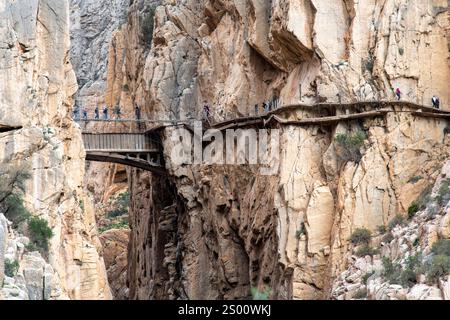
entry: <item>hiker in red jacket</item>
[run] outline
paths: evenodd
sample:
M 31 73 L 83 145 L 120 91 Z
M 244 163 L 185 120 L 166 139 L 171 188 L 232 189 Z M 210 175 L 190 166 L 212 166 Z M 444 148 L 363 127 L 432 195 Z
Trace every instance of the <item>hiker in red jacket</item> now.
M 401 98 L 401 92 L 399 88 L 397 88 L 395 92 L 397 99 L 398 100 L 402 99 Z

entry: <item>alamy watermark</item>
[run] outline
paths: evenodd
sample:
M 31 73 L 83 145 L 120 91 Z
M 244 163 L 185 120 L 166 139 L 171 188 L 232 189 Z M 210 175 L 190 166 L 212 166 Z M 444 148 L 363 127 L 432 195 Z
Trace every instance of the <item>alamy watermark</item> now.
M 280 130 L 276 129 L 229 129 L 225 130 L 209 129 L 204 131 L 203 126 L 201 121 L 195 121 L 193 131 L 188 129 L 180 128 L 174 129 L 171 134 L 170 140 L 173 146 L 170 156 L 171 162 L 175 165 L 251 165 L 258 166 L 261 175 L 273 175 L 277 174 L 279 166 L 280 142 Z

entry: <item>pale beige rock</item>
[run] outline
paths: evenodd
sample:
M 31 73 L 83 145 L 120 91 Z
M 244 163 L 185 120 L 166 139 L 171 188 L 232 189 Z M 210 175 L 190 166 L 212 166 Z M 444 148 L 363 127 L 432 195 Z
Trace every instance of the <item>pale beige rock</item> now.
M 128 297 L 128 288 L 126 283 L 127 277 L 126 273 L 128 264 L 127 261 L 127 255 L 129 236 L 130 231 L 125 229 L 120 230 L 110 230 L 101 234 L 100 239 L 103 249 L 103 256 L 105 261 L 105 265 L 107 269 L 109 283 L 115 300 L 126 300 Z
M 11 126 L 21 125 L 22 129 L 7 132 L 0 134 L 1 160 L 12 165 L 29 164 L 32 177 L 26 183 L 25 204 L 32 213 L 47 220 L 54 233 L 50 242 L 49 261 L 52 270 L 47 273 L 57 273 L 60 279 L 57 290 L 61 295 L 76 299 L 107 299 L 111 297 L 106 279 L 104 264 L 98 253 L 99 249 L 94 217 L 94 213 L 89 206 L 83 191 L 84 157 L 80 128 L 70 120 L 71 113 L 72 97 L 77 89 L 76 78 L 69 60 L 70 37 L 69 32 L 69 1 L 42 0 L 38 1 L 18 1 L 0 0 L 0 111 L 0 123 Z M 41 298 L 37 295 L 30 294 L 29 298 Z M 43 279 L 48 279 L 46 271 Z
M 413 287 L 410 292 L 407 296 L 407 300 L 443 300 L 441 292 L 438 288 L 432 287 L 422 284 L 418 284 Z
M 317 254 L 328 246 L 330 245 L 330 238 L 333 221 L 334 203 L 333 196 L 328 186 L 317 186 L 314 190 L 309 201 L 307 210 L 306 211 L 306 220 L 308 239 L 308 254 Z
M 389 222 L 397 213 L 404 214 L 410 205 L 428 185 L 434 182 L 450 153 L 445 120 L 425 119 L 398 112 L 379 119 L 339 124 L 330 128 L 285 126 L 282 131 L 282 144 L 278 177 L 265 180 L 246 167 L 174 165 L 169 156 L 173 145 L 169 128 L 162 133 L 168 180 L 131 169 L 129 177 L 133 197 L 128 275 L 131 298 L 247 298 L 251 287 L 270 285 L 274 296 L 281 298 L 321 298 L 330 296 L 332 279 L 345 269 L 353 249 L 348 240 L 355 228 L 365 227 L 373 231 Z M 247 5 L 237 1 L 189 2 L 181 5 L 169 0 L 156 9 L 152 48 L 145 47 L 139 38 L 139 19 L 149 7 L 139 0 L 131 5 L 123 46 L 127 48 L 124 78 L 136 102 L 144 106 L 144 113 L 151 119 L 169 119 L 201 118 L 203 99 L 212 105 L 214 121 L 255 113 L 254 106 L 278 96 L 283 103 L 355 101 L 393 99 L 393 89 L 401 87 L 404 100 L 430 105 L 431 94 L 439 95 L 444 109 L 448 109 L 449 96 L 448 47 L 444 36 L 448 27 L 445 10 L 446 1 L 439 0 L 432 2 L 400 0 L 374 1 L 295 1 L 283 0 L 272 2 L 248 1 Z M 359 163 L 342 163 L 334 141 L 336 134 L 363 129 L 369 134 L 362 149 L 363 157 Z M 405 293 L 402 289 L 374 281 L 375 285 L 369 287 L 370 297 L 377 299 L 405 299 Z M 413 238 L 407 229 L 398 228 L 396 236 L 405 239 L 393 241 L 385 250 L 395 258 L 405 254 Z M 420 242 L 432 243 L 439 235 L 437 227 L 424 228 L 425 232 Z M 119 88 L 121 73 L 115 70 L 114 87 Z M 344 290 L 336 297 L 340 299 L 353 296 Z M 288 114 L 294 120 L 305 114 Z M 376 270 L 380 272 L 380 257 L 377 258 Z M 417 176 L 423 177 L 417 183 L 410 182 Z M 123 57 L 117 51 L 113 58 Z M 173 219 L 174 206 L 178 219 Z
M 443 294 L 444 301 L 445 300 L 450 300 L 450 277 L 447 277 L 446 281 L 445 279 L 440 281 L 440 287 Z

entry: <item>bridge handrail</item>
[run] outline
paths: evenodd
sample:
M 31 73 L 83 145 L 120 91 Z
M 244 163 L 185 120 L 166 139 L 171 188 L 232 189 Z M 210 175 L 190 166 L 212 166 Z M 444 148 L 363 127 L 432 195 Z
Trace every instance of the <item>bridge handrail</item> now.
M 259 114 L 227 119 L 211 123 L 210 127 L 215 128 L 226 126 L 230 124 L 252 121 L 262 121 L 283 112 L 294 109 L 306 109 L 310 111 L 316 111 L 344 109 L 358 107 L 371 106 L 380 110 L 385 107 L 408 107 L 417 111 L 405 111 L 414 113 L 416 115 L 421 115 L 417 112 L 422 112 L 428 116 L 436 115 L 438 117 L 450 115 L 450 111 L 417 104 L 417 103 L 406 101 L 399 101 L 382 100 L 378 101 L 365 101 L 342 103 L 328 103 L 306 104 L 301 103 L 285 105 L 273 110 Z M 126 123 L 149 124 L 159 124 L 159 126 L 152 128 L 143 128 L 145 132 L 153 131 L 171 126 L 187 125 L 188 126 L 194 121 L 201 121 L 205 119 L 186 118 L 182 120 L 180 119 L 109 119 L 82 119 L 78 118 L 74 121 L 85 123 L 89 122 L 106 123 Z M 308 122 L 311 122 L 312 117 Z

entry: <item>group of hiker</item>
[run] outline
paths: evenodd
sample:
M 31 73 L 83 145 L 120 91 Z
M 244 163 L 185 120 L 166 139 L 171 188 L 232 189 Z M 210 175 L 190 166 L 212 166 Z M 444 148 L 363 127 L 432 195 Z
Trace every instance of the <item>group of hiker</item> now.
M 275 110 L 280 107 L 280 102 L 278 98 L 275 98 L 269 101 L 266 101 L 260 104 L 255 104 L 254 108 L 255 112 L 255 116 L 259 114 L 259 108 L 262 108 L 262 113 L 267 113 L 273 110 Z M 208 121 L 210 121 L 212 114 L 211 108 L 207 101 L 204 101 L 203 110 L 203 117 Z
M 279 99 L 277 98 L 275 98 L 269 101 L 266 101 L 261 104 L 261 106 L 263 113 L 267 113 L 277 109 L 278 107 L 279 109 Z M 259 108 L 258 104 L 255 104 L 254 108 L 255 110 L 255 115 L 258 115 L 259 113 Z
M 120 121 L 122 114 L 122 110 L 120 106 L 121 105 L 116 105 L 113 110 L 113 114 L 115 119 Z M 109 106 L 104 106 L 102 112 L 102 119 L 105 120 L 110 120 L 109 110 Z M 137 120 L 141 120 L 141 107 L 137 105 L 135 107 L 135 119 Z M 80 119 L 80 107 L 76 106 L 74 109 L 73 114 L 75 119 Z M 82 119 L 86 121 L 88 120 L 88 112 L 87 110 L 84 106 L 81 111 Z M 94 109 L 94 120 L 100 120 L 100 110 L 98 106 Z
M 433 108 L 440 109 L 440 102 L 439 97 L 438 97 L 435 95 L 433 95 L 432 100 L 431 98 Z M 395 93 L 395 95 L 398 101 L 402 100 L 401 99 L 402 93 L 400 89 L 401 88 L 396 88 Z
M 280 103 L 278 98 L 271 99 L 273 100 L 263 102 L 261 105 L 257 104 L 256 103 L 254 107 L 255 115 L 259 115 L 259 108 L 261 107 L 263 113 L 267 113 L 279 108 Z M 207 102 L 208 101 L 204 101 L 203 111 L 205 120 L 211 121 L 212 113 L 211 108 Z M 122 111 L 120 105 L 116 105 L 113 110 L 114 115 L 116 120 L 121 120 Z M 109 120 L 109 107 L 104 105 L 102 112 L 103 116 L 102 117 L 103 120 Z M 434 95 L 431 100 L 434 108 L 439 109 L 440 107 L 440 101 L 438 97 Z M 137 105 L 135 107 L 135 119 L 139 121 L 143 118 L 141 118 L 141 107 Z M 75 119 L 80 119 L 80 106 L 75 106 L 73 113 Z M 84 106 L 81 111 L 82 119 L 86 121 L 88 120 L 88 111 Z M 100 117 L 100 111 L 97 105 L 94 111 L 94 119 L 99 121 Z M 395 95 L 398 101 L 401 100 L 402 93 L 399 87 L 395 89 Z

